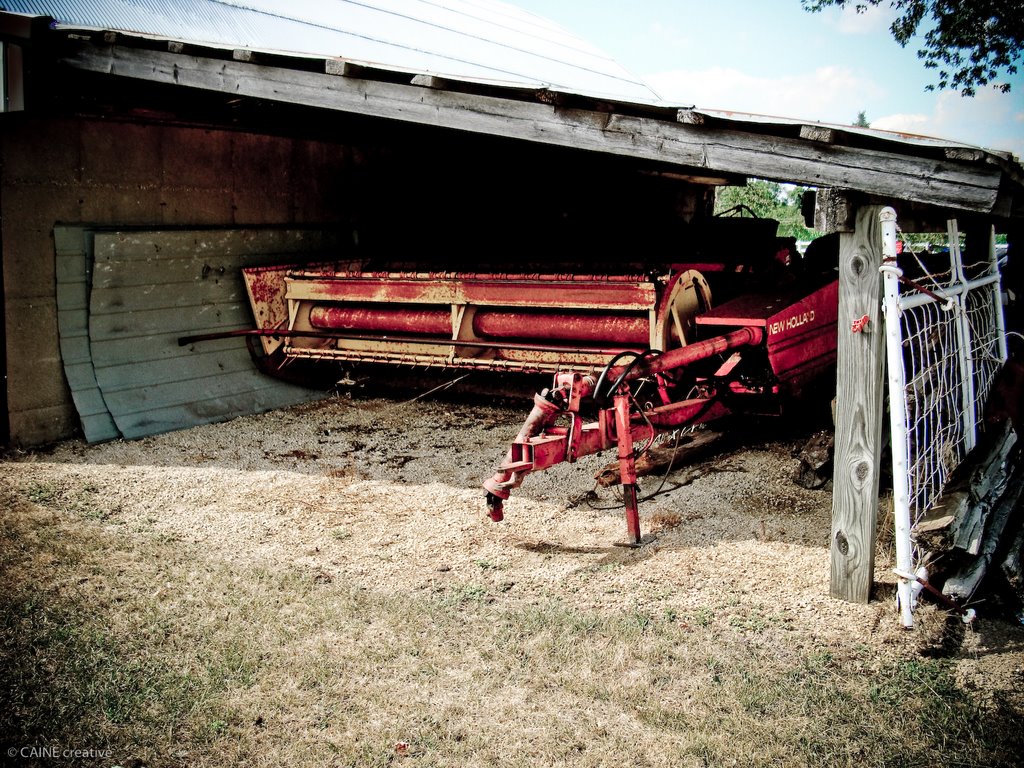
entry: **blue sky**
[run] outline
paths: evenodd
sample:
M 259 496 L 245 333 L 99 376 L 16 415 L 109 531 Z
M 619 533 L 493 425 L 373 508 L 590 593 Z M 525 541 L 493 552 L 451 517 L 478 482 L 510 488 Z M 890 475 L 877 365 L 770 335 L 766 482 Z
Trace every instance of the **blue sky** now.
M 863 14 L 833 9 L 813 15 L 802 10 L 799 0 L 507 0 L 513 4 L 546 17 L 609 53 L 623 66 L 649 83 L 664 99 L 700 106 L 845 124 L 853 122 L 862 109 L 874 127 L 940 137 L 1024 155 L 1024 71 L 1011 78 L 1012 93 L 1003 95 L 987 87 L 972 99 L 962 98 L 957 91 L 924 91 L 933 74 L 916 56 L 917 47 L 900 48 L 887 29 L 895 15 L 886 7 Z

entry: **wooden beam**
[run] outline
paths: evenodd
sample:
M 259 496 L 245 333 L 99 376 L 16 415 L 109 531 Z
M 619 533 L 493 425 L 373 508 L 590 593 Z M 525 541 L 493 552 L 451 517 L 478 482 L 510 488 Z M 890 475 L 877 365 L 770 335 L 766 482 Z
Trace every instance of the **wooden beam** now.
M 540 103 L 422 88 L 390 82 L 332 77 L 311 72 L 138 49 L 80 43 L 62 62 L 76 69 L 390 119 L 662 162 L 719 173 L 761 177 L 808 185 L 859 189 L 901 200 L 912 200 L 987 213 L 995 203 L 1002 174 L 998 169 L 953 160 L 912 157 L 892 152 L 830 145 L 826 147 L 794 138 L 690 125 L 647 117 L 585 110 L 562 110 Z
M 840 235 L 839 274 L 839 306 L 837 364 L 836 434 L 833 483 L 833 515 L 831 537 L 831 596 L 850 601 L 865 603 L 869 600 L 873 580 L 884 392 L 884 336 L 881 317 L 881 279 L 878 269 L 881 263 L 880 206 L 867 206 L 857 210 L 855 232 Z M 869 321 L 862 332 L 852 333 L 851 322 L 866 315 Z
M 818 125 L 805 125 L 800 126 L 799 134 L 802 139 L 829 144 L 835 143 L 839 132 L 831 128 Z
M 689 125 L 703 125 L 705 122 L 705 116 L 702 114 L 692 109 L 679 109 L 677 113 L 677 122 Z
M 449 81 L 434 75 L 420 74 L 411 78 L 410 85 L 424 87 L 435 89 L 447 89 L 449 86 Z
M 746 179 L 742 177 L 706 176 L 666 171 L 650 171 L 644 170 L 638 172 L 642 175 L 668 179 L 693 184 L 707 186 L 746 186 Z
M 947 158 L 955 160 L 983 161 L 985 158 L 985 153 L 983 150 L 970 148 L 954 148 L 946 148 L 944 153 Z
M 855 216 L 857 208 L 855 200 L 856 194 L 849 190 L 824 188 L 816 190 L 814 213 L 813 228 L 825 234 L 836 232 L 853 232 L 855 227 Z
M 324 64 L 325 74 L 331 76 L 352 77 L 356 77 L 363 73 L 365 68 L 359 65 L 353 64 L 352 62 L 340 59 L 325 59 Z

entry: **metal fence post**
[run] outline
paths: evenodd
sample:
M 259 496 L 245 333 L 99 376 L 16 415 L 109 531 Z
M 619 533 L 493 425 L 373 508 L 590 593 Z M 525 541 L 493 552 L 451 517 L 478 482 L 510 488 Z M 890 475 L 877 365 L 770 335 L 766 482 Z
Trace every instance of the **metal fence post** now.
M 906 414 L 905 374 L 902 347 L 901 311 L 899 305 L 899 279 L 903 271 L 897 266 L 896 249 L 896 211 L 890 207 L 884 207 L 879 215 L 882 231 L 882 265 L 879 269 L 883 276 L 884 304 L 891 440 L 897 570 L 905 574 L 914 573 L 910 530 L 909 488 L 908 477 L 909 456 Z M 913 626 L 911 585 L 908 579 L 900 577 L 897 590 L 897 602 L 901 615 L 901 623 L 908 628 Z
M 960 416 L 965 450 L 969 452 L 975 446 L 977 439 L 977 413 L 975 395 L 974 367 L 972 357 L 973 342 L 971 326 L 967 311 L 967 292 L 947 301 L 946 307 L 957 315 L 956 327 L 958 340 L 957 353 L 960 375 L 960 383 L 962 407 Z M 952 219 L 947 222 L 947 231 L 951 263 L 954 279 L 953 286 L 966 288 L 969 284 L 964 268 L 962 255 L 959 242 L 959 228 L 956 220 Z

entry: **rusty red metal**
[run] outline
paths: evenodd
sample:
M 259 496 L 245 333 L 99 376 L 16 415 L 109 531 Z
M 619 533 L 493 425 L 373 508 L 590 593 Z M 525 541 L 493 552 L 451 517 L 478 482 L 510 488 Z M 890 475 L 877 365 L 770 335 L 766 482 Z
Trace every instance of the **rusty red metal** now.
M 408 307 L 403 308 L 355 306 L 319 305 L 310 309 L 309 322 L 313 327 L 319 329 L 342 330 L 356 332 L 375 332 L 432 335 L 450 339 L 452 328 L 451 311 Z
M 622 345 L 644 348 L 649 342 L 650 332 L 649 321 L 647 316 L 557 313 L 500 312 L 491 310 L 480 310 L 475 315 L 472 322 L 473 331 L 485 338 L 561 340 Z
M 641 544 L 634 443 L 651 439 L 659 432 L 711 421 L 743 408 L 743 397 L 752 398 L 757 413 L 763 408 L 762 396 L 778 397 L 780 382 L 790 389 L 799 389 L 835 355 L 837 326 L 837 283 L 833 282 L 787 298 L 747 296 L 696 318 L 700 326 L 725 332 L 661 354 L 626 353 L 611 359 L 598 379 L 572 372 L 556 373 L 553 390 L 544 398 L 543 419 L 532 413 L 529 430 L 524 426 L 495 475 L 484 484 L 489 498 L 507 499 L 511 489 L 520 485 L 527 474 L 616 445 L 623 493 L 628 545 Z M 729 357 L 712 369 L 713 375 L 696 380 L 700 396 L 674 401 L 664 374 L 675 377 L 701 362 L 722 355 Z M 629 382 L 655 376 L 663 404 L 641 410 L 633 401 Z M 598 421 L 580 425 L 578 417 L 581 404 L 590 397 L 600 403 L 604 382 L 613 382 L 613 402 L 598 409 Z M 760 367 L 753 372 L 769 384 L 750 388 L 740 380 L 746 356 L 752 350 L 760 351 L 751 357 Z M 561 415 L 569 418 L 569 427 L 552 426 Z
M 596 369 L 610 355 L 621 351 L 681 345 L 692 330 L 692 314 L 711 303 L 706 281 L 696 272 L 593 274 L 362 271 L 323 264 L 302 267 L 256 268 L 245 273 L 258 328 L 287 330 L 283 352 L 288 359 L 365 361 L 475 369 L 554 372 L 569 366 Z M 268 352 L 282 343 L 269 337 L 263 341 Z M 334 338 L 321 338 L 311 332 L 334 334 Z
M 455 274 L 409 276 L 400 274 L 372 275 L 347 273 L 338 275 L 291 272 L 286 279 L 286 296 L 297 299 L 332 302 L 395 302 L 415 304 L 464 304 L 476 306 L 540 307 L 621 310 L 648 310 L 656 304 L 656 289 L 649 278 L 612 280 L 607 276 L 508 275 L 504 276 Z
M 298 360 L 352 361 L 507 371 L 542 371 L 555 374 L 552 388 L 535 398 L 533 409 L 494 475 L 484 483 L 491 519 L 503 519 L 503 503 L 529 473 L 617 446 L 625 499 L 627 536 L 632 545 L 641 542 L 634 448 L 652 443 L 654 434 L 713 420 L 734 412 L 763 413 L 790 395 L 797 395 L 835 361 L 839 285 L 830 272 L 817 277 L 791 263 L 792 245 L 775 237 L 775 221 L 736 219 L 729 226 L 743 235 L 742 243 L 714 252 L 715 219 L 697 232 L 698 246 L 664 258 L 607 272 L 516 271 L 368 270 L 353 261 L 244 269 L 246 285 L 264 350 L 287 362 Z M 632 400 L 639 380 L 652 382 L 643 407 Z M 734 299 L 712 307 L 712 288 Z M 584 419 L 580 410 L 593 407 L 597 418 Z
M 477 369 L 554 372 L 568 366 L 599 369 L 608 355 L 624 350 L 665 349 L 686 344 L 693 332 L 693 315 L 710 307 L 710 288 L 697 270 L 666 267 L 641 273 L 625 270 L 618 273 L 482 272 L 362 270 L 339 264 L 326 263 L 300 266 L 260 267 L 243 270 L 258 329 L 288 332 L 262 338 L 266 354 L 281 348 L 286 359 L 365 361 Z M 334 339 L 318 337 L 314 332 L 334 334 Z
M 784 291 L 746 295 L 730 301 L 696 318 L 697 326 L 720 328 L 742 326 L 763 329 L 770 367 L 775 376 L 786 385 L 787 394 L 798 397 L 805 387 L 835 362 L 838 315 L 838 281 L 831 281 L 803 295 L 794 287 Z
M 759 344 L 765 334 L 759 327 L 744 327 L 724 335 L 697 342 L 652 358 L 641 367 L 636 368 L 627 375 L 627 380 L 665 372 L 685 367 L 694 363 L 739 347 Z M 608 379 L 614 379 L 626 371 L 626 366 L 618 366 L 609 370 Z
M 631 424 L 631 394 L 628 385 L 623 384 L 615 395 L 613 408 L 615 415 L 617 450 L 624 504 L 627 535 L 626 543 L 635 546 L 641 543 L 637 489 L 637 481 Z
M 585 343 L 618 344 L 642 348 L 648 344 L 650 332 L 647 316 L 558 313 L 544 313 L 491 309 L 477 311 L 473 316 L 471 326 L 474 333 L 483 339 L 503 339 L 512 342 L 526 339 L 571 341 Z M 393 305 L 351 305 L 321 304 L 310 308 L 309 321 L 314 328 L 344 331 L 419 334 L 451 339 L 454 331 L 451 310 L 427 309 L 412 305 L 397 308 Z
M 515 446 L 525 444 L 540 433 L 556 419 L 561 410 L 558 404 L 538 394 L 534 399 L 534 406 L 515 439 L 501 467 L 492 478 L 485 482 L 484 487 L 492 496 L 503 500 L 509 497 L 511 488 L 521 483 L 521 476 L 517 479 L 516 472 L 527 468 L 521 456 L 517 456 Z
M 267 330 L 283 328 L 287 327 L 288 317 L 285 295 L 285 276 L 290 266 L 260 267 L 242 269 L 243 276 L 257 328 Z M 265 355 L 273 354 L 283 345 L 281 340 L 264 336 L 261 340 Z

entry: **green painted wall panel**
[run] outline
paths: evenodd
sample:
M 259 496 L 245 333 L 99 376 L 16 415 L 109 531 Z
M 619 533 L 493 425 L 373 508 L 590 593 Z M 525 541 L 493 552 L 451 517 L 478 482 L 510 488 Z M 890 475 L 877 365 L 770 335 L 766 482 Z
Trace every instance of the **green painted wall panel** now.
M 240 272 L 241 266 L 288 263 L 326 258 L 323 249 L 334 247 L 334 236 L 300 230 L 259 230 L 109 232 L 95 234 L 95 257 L 89 314 L 91 352 L 96 378 L 115 423 L 125 437 L 137 437 L 289 405 L 322 396 L 321 392 L 288 384 L 260 374 L 251 361 L 243 339 L 235 338 L 180 347 L 179 336 L 252 327 L 253 323 Z
M 107 408 L 93 370 L 91 344 L 88 336 L 89 316 L 88 311 L 90 278 L 93 246 L 91 229 L 78 226 L 59 226 L 54 228 L 54 239 L 56 251 L 56 287 L 59 345 L 65 374 L 85 438 L 90 442 L 99 442 L 119 438 L 121 434 Z
M 285 407 L 317 397 L 323 394 L 293 387 L 282 386 L 277 382 L 264 378 L 268 385 L 263 388 L 226 396 L 207 399 L 194 398 L 186 404 L 119 416 L 117 423 L 125 438 L 133 439 L 198 425 L 226 420 L 225 412 L 235 415 L 246 413 L 257 413 Z M 300 399 L 296 399 L 296 389 L 305 395 Z
M 189 359 L 183 361 L 184 355 L 149 361 L 144 364 L 131 363 L 97 369 L 97 377 L 107 395 L 124 390 L 161 384 L 191 382 L 221 375 L 242 372 L 253 372 L 253 362 L 248 352 L 244 347 L 238 347 L 236 339 L 230 349 L 209 350 L 210 344 L 197 345 L 195 352 L 185 352 Z

